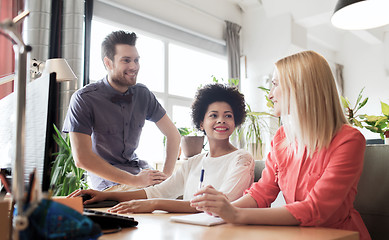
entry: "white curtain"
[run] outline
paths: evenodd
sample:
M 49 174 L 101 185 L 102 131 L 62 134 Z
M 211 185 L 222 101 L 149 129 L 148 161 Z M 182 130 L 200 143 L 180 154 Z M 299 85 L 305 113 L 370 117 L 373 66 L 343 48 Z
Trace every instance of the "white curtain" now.
M 241 28 L 238 24 L 227 21 L 225 21 L 226 23 L 226 43 L 227 47 L 228 65 L 228 78 L 231 79 L 231 78 L 240 79 L 240 37 L 239 33 Z

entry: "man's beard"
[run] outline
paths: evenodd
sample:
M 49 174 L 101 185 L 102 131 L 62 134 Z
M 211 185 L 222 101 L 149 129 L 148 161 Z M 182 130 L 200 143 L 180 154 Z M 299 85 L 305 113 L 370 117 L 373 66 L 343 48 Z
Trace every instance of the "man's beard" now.
M 124 75 L 125 74 L 118 75 L 120 74 L 117 74 L 111 77 L 112 82 L 119 86 L 124 87 L 128 87 L 132 86 L 136 84 L 136 75 L 133 80 L 132 78 L 129 82 Z

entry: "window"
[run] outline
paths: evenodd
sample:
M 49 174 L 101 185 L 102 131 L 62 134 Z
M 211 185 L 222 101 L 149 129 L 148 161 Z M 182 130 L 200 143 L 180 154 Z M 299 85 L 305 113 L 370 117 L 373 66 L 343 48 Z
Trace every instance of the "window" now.
M 202 84 L 208 83 L 212 82 L 212 76 L 223 77 L 226 75 L 226 68 L 227 64 L 225 59 L 222 59 L 203 52 L 198 51 L 198 50 L 180 46 L 175 44 L 169 44 L 169 93 L 174 95 L 194 97 L 197 88 Z
M 141 67 L 138 76 L 138 82 L 144 84 L 155 94 L 159 101 L 164 107 L 170 117 L 177 127 L 192 127 L 190 112 L 190 108 L 196 91 L 199 86 L 212 82 L 212 77 L 227 79 L 227 56 L 218 54 L 194 47 L 153 34 L 148 33 L 131 27 L 114 27 L 119 25 L 105 22 L 107 21 L 95 18 L 92 22 L 91 39 L 90 80 L 95 81 L 103 78 L 106 74 L 100 55 L 100 46 L 105 36 L 111 32 L 119 29 L 136 32 L 138 36 L 137 47 L 140 57 L 140 61 Z M 136 152 L 140 158 L 145 160 L 152 164 L 156 162 L 162 162 L 164 157 L 163 135 L 152 122 L 146 121 L 141 137 L 139 146 Z

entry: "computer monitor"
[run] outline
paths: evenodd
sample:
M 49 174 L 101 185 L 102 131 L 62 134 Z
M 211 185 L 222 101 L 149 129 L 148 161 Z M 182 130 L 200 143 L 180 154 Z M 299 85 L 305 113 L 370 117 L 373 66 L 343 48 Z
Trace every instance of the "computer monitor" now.
M 52 140 L 53 127 L 56 97 L 56 88 L 55 73 L 49 75 L 43 76 L 28 83 L 26 87 L 25 129 L 24 168 L 24 178 L 26 185 L 29 180 L 29 175 L 36 167 L 38 175 L 38 178 L 43 187 L 43 191 L 47 190 L 50 179 L 51 152 L 53 147 Z M 0 121 L 0 167 L 10 169 L 13 173 L 13 160 L 15 156 L 16 113 L 16 98 L 15 93 L 12 93 L 0 100 L 0 110 L 1 114 Z

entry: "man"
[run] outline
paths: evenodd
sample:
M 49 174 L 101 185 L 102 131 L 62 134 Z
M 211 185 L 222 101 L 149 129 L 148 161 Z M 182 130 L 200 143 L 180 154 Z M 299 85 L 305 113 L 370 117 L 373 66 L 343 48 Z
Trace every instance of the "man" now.
M 73 94 L 63 128 L 63 132 L 69 133 L 74 159 L 77 166 L 88 171 L 93 189 L 115 191 L 147 186 L 160 183 L 172 174 L 178 153 L 180 138 L 179 132 L 154 95 L 149 91 L 145 85 L 136 83 L 139 66 L 139 56 L 135 45 L 137 37 L 135 33 L 117 31 L 109 34 L 102 43 L 101 54 L 104 65 L 107 71 L 107 76 L 101 80 L 90 84 L 77 91 Z M 151 170 L 147 162 L 140 160 L 134 152 L 138 146 L 141 131 L 146 119 L 154 122 L 167 139 L 166 146 L 166 157 L 163 172 Z

